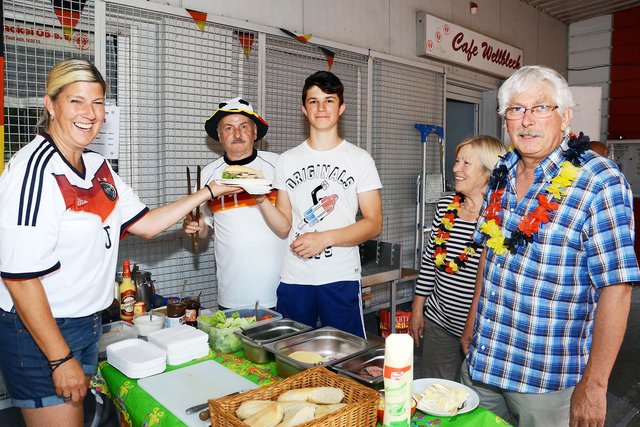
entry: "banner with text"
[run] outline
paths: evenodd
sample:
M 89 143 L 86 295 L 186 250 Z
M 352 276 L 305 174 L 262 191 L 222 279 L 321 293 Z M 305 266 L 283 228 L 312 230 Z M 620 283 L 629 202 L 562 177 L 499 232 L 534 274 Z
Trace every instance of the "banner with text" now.
M 44 47 L 79 53 L 89 53 L 94 47 L 94 37 L 93 33 L 84 31 L 73 31 L 72 34 L 65 34 L 63 28 L 26 22 L 15 22 L 4 26 L 4 31 L 6 43 L 16 45 L 32 47 Z
M 468 66 L 501 76 L 507 77 L 522 66 L 523 56 L 522 50 L 462 27 L 423 12 L 419 12 L 417 18 L 417 56 L 434 57 Z

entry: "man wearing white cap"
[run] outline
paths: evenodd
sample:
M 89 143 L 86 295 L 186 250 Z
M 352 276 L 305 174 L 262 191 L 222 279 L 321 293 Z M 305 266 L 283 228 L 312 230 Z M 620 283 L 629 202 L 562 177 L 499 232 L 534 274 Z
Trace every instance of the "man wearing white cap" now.
M 214 250 L 216 262 L 218 289 L 218 304 L 221 309 L 236 308 L 254 304 L 257 298 L 264 307 L 276 307 L 276 289 L 278 285 L 286 241 L 276 236 L 267 225 L 253 198 L 245 192 L 215 198 L 204 206 L 204 216 L 195 221 L 189 217 L 184 222 L 184 229 L 187 234 L 197 233 L 201 239 L 209 238 L 209 227 L 213 228 L 216 240 Z M 208 135 L 223 145 L 225 154 L 202 169 L 202 182 L 220 179 L 225 168 L 230 165 L 241 165 L 262 171 L 265 179 L 273 179 L 278 154 L 254 149 L 254 142 L 263 138 L 268 130 L 268 123 L 256 113 L 248 102 L 241 98 L 235 98 L 219 104 L 219 107 L 205 123 L 205 129 Z M 266 197 L 275 205 L 277 191 L 271 191 Z

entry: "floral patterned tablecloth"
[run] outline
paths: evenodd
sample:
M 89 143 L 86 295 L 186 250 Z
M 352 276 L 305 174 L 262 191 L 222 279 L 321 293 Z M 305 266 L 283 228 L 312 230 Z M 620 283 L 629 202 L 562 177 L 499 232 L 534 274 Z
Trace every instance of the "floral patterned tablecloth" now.
M 137 385 L 137 380 L 129 378 L 105 361 L 101 361 L 98 366 L 98 371 L 91 381 L 91 387 L 107 396 L 112 400 L 119 411 L 123 425 L 146 427 L 171 426 L 186 426 L 183 422 Z M 255 364 L 244 359 L 242 351 L 232 354 L 222 354 L 211 351 L 208 356 L 180 365 L 173 366 L 167 365 L 167 372 L 207 360 L 213 360 L 261 386 L 282 379 L 278 376 L 274 362 L 263 364 Z M 430 416 L 418 411 L 413 415 L 411 427 L 456 427 L 469 426 L 478 427 L 509 426 L 506 422 L 485 408 L 479 407 L 470 412 L 452 417 L 440 417 Z

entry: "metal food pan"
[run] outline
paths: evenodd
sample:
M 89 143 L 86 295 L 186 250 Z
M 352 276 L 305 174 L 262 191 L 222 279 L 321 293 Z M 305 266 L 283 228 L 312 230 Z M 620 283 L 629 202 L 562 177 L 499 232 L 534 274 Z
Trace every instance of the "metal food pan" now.
M 324 361 L 317 363 L 326 366 L 330 366 L 358 354 L 366 351 L 375 344 L 365 339 L 331 327 L 324 327 L 296 335 L 292 337 L 264 344 L 264 347 L 275 355 L 277 372 L 285 378 L 315 365 L 295 360 L 288 356 L 295 351 L 307 351 L 317 353 L 324 357 Z
M 234 331 L 242 341 L 245 357 L 252 362 L 262 364 L 274 360 L 274 355 L 263 347 L 263 344 L 290 337 L 313 329 L 311 327 L 296 321 L 289 319 L 279 319 L 266 323 L 248 327 L 243 330 Z
M 374 348 L 351 358 L 349 358 L 332 366 L 331 369 L 356 380 L 365 385 L 375 388 L 381 387 L 384 381 L 384 376 L 380 375 L 375 377 L 361 375 L 361 371 L 367 367 L 372 366 L 376 366 L 383 369 L 384 367 L 384 360 L 385 348 Z

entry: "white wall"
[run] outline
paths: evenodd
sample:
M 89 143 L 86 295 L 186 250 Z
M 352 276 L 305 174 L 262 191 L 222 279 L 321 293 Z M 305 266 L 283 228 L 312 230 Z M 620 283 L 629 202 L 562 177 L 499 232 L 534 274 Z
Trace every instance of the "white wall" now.
M 600 127 L 600 135 L 590 135 L 595 140 L 606 141 L 608 132 L 609 83 L 610 75 L 611 39 L 613 15 L 607 15 L 574 23 L 569 26 L 568 59 L 569 68 L 568 77 L 569 84 L 573 86 L 598 86 L 602 88 Z
M 470 14 L 468 0 L 245 0 L 240 1 L 216 0 L 150 0 L 154 2 L 203 11 L 211 14 L 277 28 L 282 27 L 299 34 L 310 33 L 315 37 L 371 50 L 406 59 L 426 62 L 430 61 L 416 56 L 416 31 L 415 16 L 418 11 L 423 11 L 522 49 L 524 53 L 523 65 L 540 64 L 549 66 L 565 74 L 567 65 L 567 26 L 518 0 L 475 0 L 480 9 L 476 17 Z M 483 80 L 487 78 L 456 66 L 446 66 L 446 73 Z

